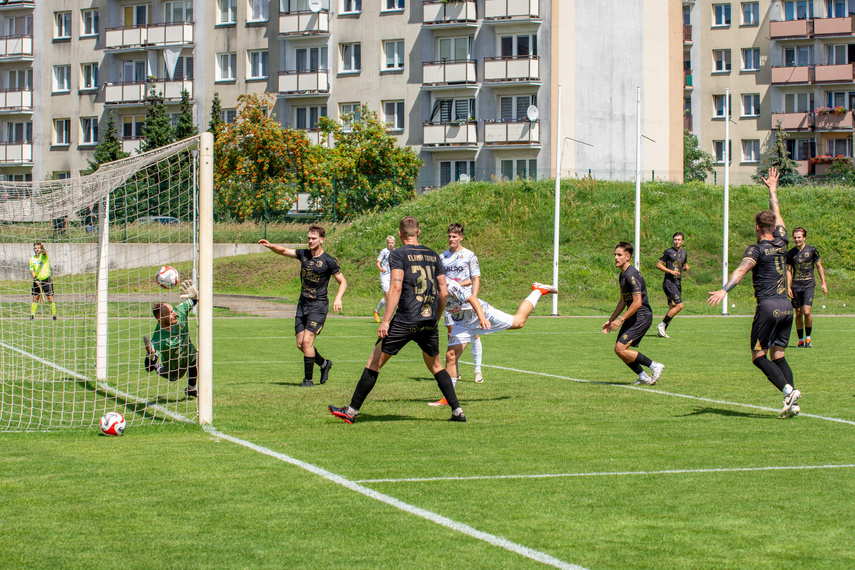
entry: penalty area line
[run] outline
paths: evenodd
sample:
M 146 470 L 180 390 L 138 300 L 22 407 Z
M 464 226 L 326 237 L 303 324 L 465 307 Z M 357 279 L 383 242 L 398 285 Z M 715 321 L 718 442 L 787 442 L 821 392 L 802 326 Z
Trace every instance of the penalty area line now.
M 210 426 L 204 426 L 204 430 L 212 436 L 223 439 L 300 468 L 363 495 L 424 519 L 538 562 L 558 568 L 570 570 L 585 570 L 580 566 L 568 563 L 544 553 L 482 531 L 427 510 L 411 505 L 393 497 L 373 490 L 358 483 L 314 465 L 239 438 L 228 435 Z

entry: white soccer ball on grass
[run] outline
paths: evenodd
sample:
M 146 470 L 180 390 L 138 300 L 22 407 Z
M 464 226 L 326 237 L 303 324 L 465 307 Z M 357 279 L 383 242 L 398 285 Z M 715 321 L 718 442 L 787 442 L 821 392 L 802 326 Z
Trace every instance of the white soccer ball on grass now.
M 159 269 L 155 277 L 155 280 L 161 288 L 170 289 L 179 283 L 179 274 L 177 270 L 170 266 L 166 265 Z
M 100 419 L 100 429 L 104 435 L 113 436 L 122 436 L 126 428 L 126 422 L 122 414 L 115 412 L 108 412 Z

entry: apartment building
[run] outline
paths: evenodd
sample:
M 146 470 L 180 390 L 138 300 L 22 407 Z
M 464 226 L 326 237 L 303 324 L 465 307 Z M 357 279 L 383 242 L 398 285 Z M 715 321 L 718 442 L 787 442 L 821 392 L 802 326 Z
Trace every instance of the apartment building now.
M 318 117 L 344 118 L 364 104 L 379 114 L 402 145 L 410 145 L 426 162 L 418 185 L 432 188 L 455 180 L 553 176 L 556 166 L 557 116 L 561 113 L 561 170 L 564 176 L 591 173 L 599 178 L 628 179 L 635 175 L 637 130 L 636 89 L 641 88 L 643 134 L 654 142 L 644 142 L 642 170 L 670 180 L 682 178 L 681 65 L 682 30 L 680 4 L 653 0 L 582 2 L 572 0 L 119 0 L 0 0 L 0 119 L 0 177 L 11 181 L 76 176 L 86 165 L 112 113 L 125 151 L 138 150 L 146 115 L 145 94 L 153 86 L 163 95 L 169 113 L 177 118 L 182 90 L 190 93 L 198 126 L 206 128 L 215 92 L 220 97 L 224 120 L 233 121 L 238 97 L 246 93 L 274 92 L 277 116 L 283 125 L 305 130 L 312 141 L 325 145 L 316 128 Z
M 725 89 L 730 90 L 730 176 L 733 183 L 748 183 L 774 136 L 773 132 L 779 123 L 788 134 L 788 150 L 804 175 L 823 175 L 829 169 L 831 156 L 853 156 L 853 110 L 855 106 L 855 23 L 855 0 L 787 0 L 740 2 L 705 2 L 683 1 L 684 31 L 684 126 L 698 135 L 701 147 L 716 156 L 716 179 L 720 185 L 723 180 L 725 133 Z

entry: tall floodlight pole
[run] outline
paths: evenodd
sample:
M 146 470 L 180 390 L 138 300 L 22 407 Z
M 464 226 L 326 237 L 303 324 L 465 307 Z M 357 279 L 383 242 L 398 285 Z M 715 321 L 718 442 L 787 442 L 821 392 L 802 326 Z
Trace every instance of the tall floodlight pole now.
M 725 98 L 725 137 L 723 153 L 724 161 L 724 190 L 723 231 L 723 270 L 722 285 L 726 284 L 728 279 L 728 252 L 729 230 L 729 167 L 730 155 L 729 148 L 730 142 L 729 135 L 730 113 L 730 104 L 729 89 L 726 89 Z M 722 303 L 722 315 L 728 315 L 728 297 L 726 293 Z
M 563 144 L 563 139 L 561 135 L 561 86 L 559 83 L 557 92 L 558 99 L 556 124 L 556 134 L 555 185 L 554 226 L 553 263 L 553 279 L 552 283 L 554 287 L 558 287 L 559 242 L 560 197 L 560 180 L 561 158 L 561 151 Z M 557 295 L 553 295 L 552 304 L 552 316 L 558 316 L 558 302 Z
M 640 205 L 641 199 L 641 159 L 642 139 L 641 102 L 640 85 L 637 89 L 637 132 L 636 155 L 636 183 L 635 206 L 635 244 L 634 242 L 635 255 L 634 265 L 637 270 L 640 265 L 640 227 L 641 209 Z

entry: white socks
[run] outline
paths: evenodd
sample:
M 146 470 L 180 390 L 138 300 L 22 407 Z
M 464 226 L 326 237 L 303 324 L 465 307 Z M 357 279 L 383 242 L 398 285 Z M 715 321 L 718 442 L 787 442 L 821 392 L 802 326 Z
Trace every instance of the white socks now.
M 379 302 L 377 307 L 374 311 L 382 315 L 382 309 L 385 307 L 386 303 L 385 297 L 383 297 Z
M 476 373 L 481 371 L 482 357 L 482 346 L 480 337 L 476 337 L 471 344 L 471 350 L 474 363 L 474 367 Z
M 528 301 L 534 306 L 532 307 L 536 307 L 537 303 L 542 296 L 542 294 L 539 290 L 535 290 L 525 299 Z

